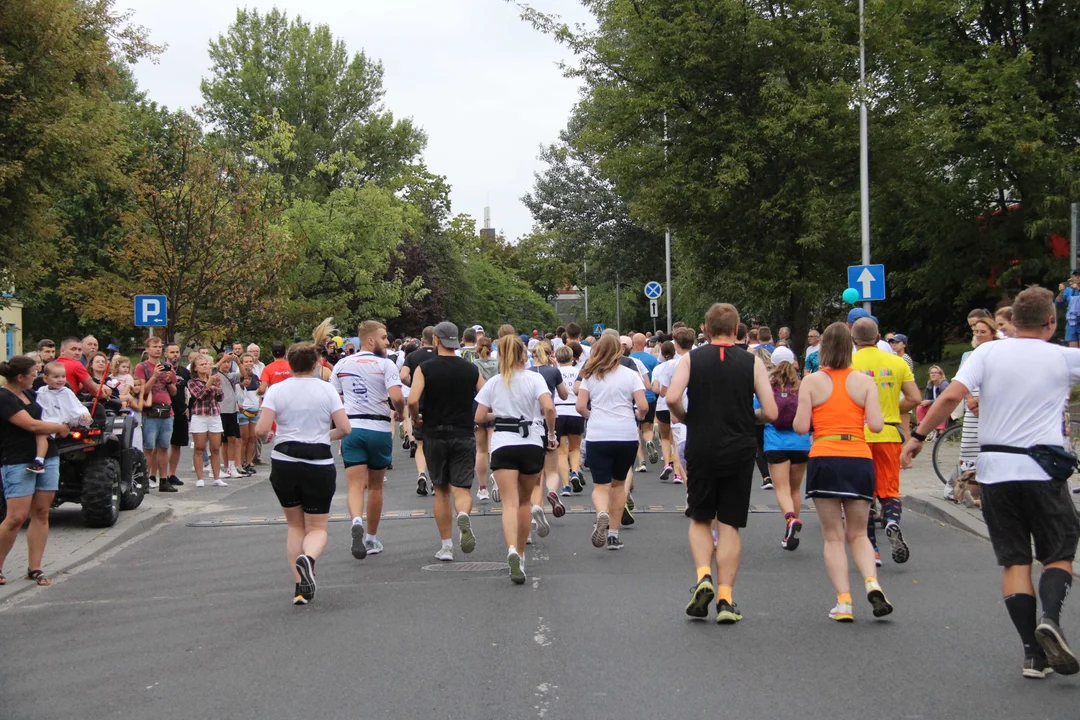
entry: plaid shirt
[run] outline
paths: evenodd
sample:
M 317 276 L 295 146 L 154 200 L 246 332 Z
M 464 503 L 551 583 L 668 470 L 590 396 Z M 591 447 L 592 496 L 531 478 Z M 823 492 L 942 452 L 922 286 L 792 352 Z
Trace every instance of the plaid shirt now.
M 220 402 L 223 398 L 223 391 L 220 385 L 211 386 L 200 378 L 193 376 L 186 387 L 192 400 L 190 410 L 191 416 L 201 415 L 206 416 L 220 415 Z

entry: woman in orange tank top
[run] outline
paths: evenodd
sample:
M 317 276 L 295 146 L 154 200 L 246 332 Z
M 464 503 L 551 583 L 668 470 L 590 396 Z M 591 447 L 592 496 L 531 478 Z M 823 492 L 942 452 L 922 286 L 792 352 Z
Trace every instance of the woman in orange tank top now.
M 870 377 L 850 369 L 853 346 L 847 325 L 838 322 L 831 325 L 823 332 L 819 359 L 821 370 L 804 379 L 800 391 L 798 411 L 793 426 L 796 433 L 805 434 L 813 427 L 814 439 L 807 468 L 806 495 L 813 499 L 822 529 L 826 569 L 837 594 L 837 604 L 830 612 L 830 618 L 843 622 L 854 621 L 845 540 L 850 547 L 855 564 L 863 576 L 866 593 L 875 617 L 887 616 L 893 610 L 877 581 L 873 548 L 865 530 L 875 486 L 875 479 L 871 451 L 865 440 L 864 425 L 876 433 L 885 426 L 876 385 Z

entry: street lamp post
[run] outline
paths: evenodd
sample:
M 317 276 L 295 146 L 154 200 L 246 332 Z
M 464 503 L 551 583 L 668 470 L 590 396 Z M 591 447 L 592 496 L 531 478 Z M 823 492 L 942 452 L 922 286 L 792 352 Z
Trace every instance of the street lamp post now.
M 865 15 L 864 0 L 859 0 L 859 53 L 860 127 L 860 168 L 862 265 L 870 265 L 870 216 L 869 193 L 868 164 L 868 112 L 866 102 L 865 58 Z M 871 303 L 867 301 L 863 304 L 866 311 L 871 312 Z
M 666 307 L 667 327 L 668 333 L 672 332 L 672 299 L 673 295 L 671 271 L 671 238 L 670 227 L 665 228 L 665 249 L 666 271 L 665 285 L 666 291 Z M 664 144 L 665 166 L 667 162 L 668 141 L 667 116 L 665 111 L 664 116 Z

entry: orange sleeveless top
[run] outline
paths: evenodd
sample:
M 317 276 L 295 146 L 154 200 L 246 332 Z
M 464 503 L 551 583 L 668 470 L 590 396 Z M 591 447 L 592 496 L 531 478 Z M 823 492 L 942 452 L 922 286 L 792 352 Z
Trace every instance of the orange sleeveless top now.
M 814 430 L 814 442 L 810 451 L 810 457 L 851 457 L 873 459 L 869 445 L 865 441 L 864 425 L 865 409 L 857 405 L 851 398 L 846 389 L 846 381 L 853 369 L 836 370 L 823 368 L 822 371 L 830 377 L 833 383 L 833 390 L 828 400 L 812 410 L 812 422 Z

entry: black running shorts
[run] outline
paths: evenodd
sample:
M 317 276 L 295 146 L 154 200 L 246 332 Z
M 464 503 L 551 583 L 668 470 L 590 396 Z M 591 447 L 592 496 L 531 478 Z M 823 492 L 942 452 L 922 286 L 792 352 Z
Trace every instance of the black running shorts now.
M 669 425 L 671 424 L 670 410 L 656 410 L 655 414 L 656 419 L 660 424 Z
M 541 473 L 544 467 L 545 455 L 545 448 L 539 446 L 521 444 L 501 447 L 492 453 L 490 467 L 491 471 L 502 470 L 516 470 L 522 475 L 535 475 Z
M 583 417 L 577 416 L 557 416 L 556 421 L 556 434 L 558 439 L 571 435 L 575 435 L 580 436 L 584 434 L 585 428 L 585 421 Z
M 809 451 L 789 450 L 774 450 L 764 452 L 765 461 L 769 464 L 781 464 L 787 462 L 794 464 L 807 464 L 809 457 Z
M 476 446 L 475 436 L 465 437 L 439 438 L 428 438 L 424 444 L 424 454 L 427 462 L 429 477 L 434 487 L 443 487 L 448 485 L 461 488 L 471 488 L 475 474 Z
M 655 398 L 648 404 L 648 409 L 646 415 L 639 423 L 642 424 L 652 425 L 655 419 L 657 410 L 656 409 L 657 402 Z
M 1032 539 L 1034 543 L 1034 556 L 1043 565 L 1059 561 L 1070 561 L 1074 559 L 1080 534 L 1080 524 L 1066 482 L 1056 481 L 1014 481 L 981 485 L 982 510 L 992 545 L 999 565 L 1006 567 L 1032 565 Z
M 638 446 L 638 441 L 588 441 L 588 452 L 589 468 L 593 482 L 597 485 L 604 485 L 609 484 L 613 481 L 625 481 L 636 458 Z
M 270 481 L 281 506 L 285 508 L 302 507 L 306 514 L 328 514 L 336 488 L 336 469 L 334 465 L 315 465 L 307 463 L 271 459 Z
M 726 525 L 738 528 L 746 527 L 752 488 L 756 449 L 751 449 L 740 454 L 721 456 L 707 459 L 690 456 L 686 471 L 691 480 L 687 486 L 687 503 L 690 518 L 698 522 L 710 522 L 714 519 Z M 592 442 L 588 446 L 592 463 Z

